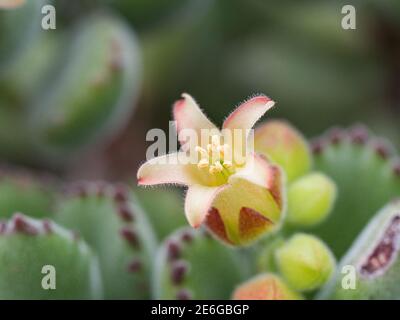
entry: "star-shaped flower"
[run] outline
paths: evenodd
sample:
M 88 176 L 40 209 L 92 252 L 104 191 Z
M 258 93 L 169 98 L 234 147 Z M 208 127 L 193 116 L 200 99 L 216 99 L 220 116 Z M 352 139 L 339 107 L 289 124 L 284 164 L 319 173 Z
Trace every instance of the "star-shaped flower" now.
M 137 175 L 139 185 L 175 184 L 188 186 L 185 202 L 185 213 L 189 223 L 196 228 L 203 224 L 220 239 L 232 245 L 241 245 L 250 243 L 264 234 L 277 228 L 282 217 L 283 207 L 282 175 L 279 167 L 271 163 L 264 157 L 251 151 L 251 128 L 275 103 L 265 95 L 256 96 L 243 103 L 227 117 L 220 130 L 206 117 L 192 97 L 184 93 L 181 99 L 174 104 L 173 113 L 176 123 L 179 141 L 183 147 L 181 151 L 154 158 L 143 164 L 139 169 Z

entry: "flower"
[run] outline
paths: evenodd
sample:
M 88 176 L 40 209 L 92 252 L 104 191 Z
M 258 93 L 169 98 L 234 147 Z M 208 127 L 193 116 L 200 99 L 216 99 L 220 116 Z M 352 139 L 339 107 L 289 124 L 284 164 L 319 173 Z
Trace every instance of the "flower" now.
M 137 175 L 139 185 L 175 184 L 188 186 L 185 202 L 185 214 L 190 225 L 196 228 L 203 224 L 215 235 L 224 242 L 234 245 L 241 245 L 249 243 L 257 239 L 266 232 L 277 228 L 282 217 L 283 207 L 282 174 L 278 166 L 271 164 L 266 158 L 251 151 L 249 147 L 252 136 L 251 128 L 275 103 L 265 95 L 256 96 L 243 103 L 227 117 L 220 130 L 206 117 L 192 97 L 184 93 L 181 99 L 174 104 L 173 113 L 176 123 L 179 140 L 183 150 L 151 159 L 139 168 Z

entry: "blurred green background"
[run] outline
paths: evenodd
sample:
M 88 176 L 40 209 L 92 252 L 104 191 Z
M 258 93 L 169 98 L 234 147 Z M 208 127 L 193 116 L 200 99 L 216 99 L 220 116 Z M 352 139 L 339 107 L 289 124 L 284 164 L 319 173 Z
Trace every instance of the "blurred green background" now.
M 145 157 L 147 131 L 155 127 L 168 130 L 172 103 L 184 92 L 191 93 L 215 123 L 220 123 L 236 104 L 255 93 L 265 93 L 277 101 L 277 106 L 267 117 L 286 118 L 310 138 L 330 127 L 362 122 L 368 124 L 375 132 L 388 137 L 400 147 L 400 2 L 375 0 L 350 1 L 184 0 L 85 0 L 79 1 L 57 0 L 27 0 L 27 5 L 13 10 L 3 10 L 0 14 L 0 153 L 2 161 L 23 164 L 63 173 L 69 177 L 134 180 L 137 167 Z M 101 42 L 108 32 L 118 37 L 122 60 L 122 77 L 114 76 L 101 83 L 101 90 L 86 90 L 86 77 L 103 68 L 104 60 L 101 52 L 109 47 Z M 49 2 L 56 8 L 57 30 L 40 29 L 41 7 Z M 341 28 L 342 6 L 351 3 L 356 9 L 356 30 L 345 30 Z M 89 21 L 99 16 L 112 16 L 108 23 L 97 22 L 88 27 Z M 73 110 L 70 126 L 56 127 Z M 78 98 L 72 100 L 77 90 L 84 91 Z M 123 25 L 123 31 L 113 25 Z

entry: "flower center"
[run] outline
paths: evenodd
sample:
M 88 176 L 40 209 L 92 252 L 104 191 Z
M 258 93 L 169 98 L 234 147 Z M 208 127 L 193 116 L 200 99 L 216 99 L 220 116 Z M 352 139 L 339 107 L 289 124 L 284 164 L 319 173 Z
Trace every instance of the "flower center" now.
M 220 174 L 227 177 L 233 173 L 235 169 L 231 161 L 225 159 L 229 153 L 230 149 L 229 145 L 220 143 L 220 137 L 217 135 L 212 135 L 211 138 L 211 143 L 207 145 L 206 149 L 200 146 L 196 146 L 196 150 L 200 155 L 200 159 L 197 165 L 198 169 L 203 169 L 208 168 L 209 173 L 213 175 Z

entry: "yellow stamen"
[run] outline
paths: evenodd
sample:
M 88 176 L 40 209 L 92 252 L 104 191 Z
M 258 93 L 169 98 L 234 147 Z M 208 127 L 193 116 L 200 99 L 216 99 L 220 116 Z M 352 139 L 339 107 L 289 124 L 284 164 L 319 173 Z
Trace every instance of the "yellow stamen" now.
M 208 159 L 204 158 L 202 159 L 198 162 L 197 167 L 201 169 L 201 168 L 205 168 L 208 167 L 209 163 Z
M 196 146 L 195 150 L 201 155 L 201 158 L 197 165 L 198 169 L 208 168 L 209 173 L 213 175 L 216 174 L 221 174 L 226 178 L 231 174 L 233 169 L 233 165 L 231 161 L 224 161 L 224 156 L 226 156 L 229 150 L 229 145 L 225 144 L 221 145 L 220 139 L 220 135 L 212 135 L 211 138 L 211 143 L 204 148 L 200 146 Z
M 209 169 L 209 173 L 212 174 L 216 173 L 217 171 L 216 167 L 213 165 L 211 165 Z
M 217 170 L 217 172 L 221 172 L 224 168 L 223 167 L 219 161 L 216 161 L 214 164 L 214 165 Z

